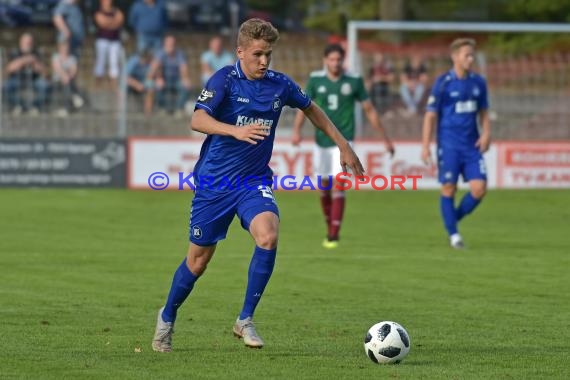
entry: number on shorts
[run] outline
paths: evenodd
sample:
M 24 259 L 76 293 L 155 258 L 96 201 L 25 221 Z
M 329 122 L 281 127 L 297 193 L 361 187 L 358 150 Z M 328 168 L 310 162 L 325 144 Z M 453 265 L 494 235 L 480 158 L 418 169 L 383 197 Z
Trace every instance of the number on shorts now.
M 480 173 L 482 174 L 486 174 L 486 167 L 485 163 L 483 159 L 480 159 L 479 161 L 479 165 Z
M 270 186 L 264 185 L 259 185 L 258 188 L 262 194 L 262 196 L 270 199 L 274 201 L 275 199 Z

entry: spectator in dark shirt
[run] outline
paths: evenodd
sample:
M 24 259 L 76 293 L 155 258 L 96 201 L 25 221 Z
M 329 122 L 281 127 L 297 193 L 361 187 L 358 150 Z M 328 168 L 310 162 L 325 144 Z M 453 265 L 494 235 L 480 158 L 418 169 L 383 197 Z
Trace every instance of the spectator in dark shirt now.
M 94 70 L 94 74 L 98 82 L 101 82 L 105 75 L 106 66 L 108 65 L 108 73 L 115 87 L 119 73 L 119 61 L 122 47 L 120 37 L 121 29 L 124 22 L 124 16 L 121 10 L 115 7 L 112 0 L 99 0 L 100 4 L 100 8 L 95 12 L 94 19 L 97 28 L 96 41 L 96 57 Z
M 141 51 L 147 49 L 154 51 L 159 51 L 162 46 L 162 40 L 168 24 L 166 8 L 161 0 L 140 0 L 134 3 L 130 9 L 128 21 L 130 26 L 134 29 L 137 37 L 137 51 Z
M 28 33 L 24 33 L 20 38 L 19 43 L 19 47 L 10 53 L 8 63 L 6 67 L 7 78 L 3 88 L 8 104 L 12 109 L 13 115 L 18 115 L 25 111 L 29 111 L 33 115 L 43 111 L 46 105 L 49 88 L 47 78 L 47 68 L 42 62 L 39 54 L 35 48 L 32 35 Z M 27 89 L 32 89 L 34 96 L 31 106 L 24 98 L 21 93 Z
M 395 72 L 392 63 L 381 53 L 376 53 L 373 58 L 374 60 L 369 72 L 370 93 L 371 99 L 376 108 L 380 113 L 384 113 L 389 106 L 390 100 L 390 87 L 395 78 Z
M 176 47 L 176 38 L 170 35 L 164 38 L 164 48 L 155 56 L 146 79 L 152 80 L 156 78 L 154 87 L 157 93 L 158 105 L 162 108 L 175 113 L 175 116 L 182 117 L 185 105 L 188 100 L 191 84 L 189 76 L 187 61 L 182 51 Z M 176 97 L 175 103 L 172 99 L 166 99 L 169 94 L 174 94 Z
M 410 61 L 406 63 L 401 78 L 400 95 L 407 108 L 408 115 L 413 115 L 417 113 L 420 103 L 422 100 L 425 93 L 428 79 L 427 68 L 419 55 L 414 55 Z

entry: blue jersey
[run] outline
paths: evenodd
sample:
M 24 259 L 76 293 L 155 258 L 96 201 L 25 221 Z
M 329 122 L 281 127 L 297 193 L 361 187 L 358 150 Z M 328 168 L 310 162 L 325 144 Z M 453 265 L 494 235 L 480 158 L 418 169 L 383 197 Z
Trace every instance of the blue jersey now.
M 266 126 L 270 131 L 270 135 L 254 144 L 238 140 L 230 136 L 208 135 L 202 146 L 199 159 L 194 170 L 194 177 L 197 188 L 229 190 L 231 186 L 239 186 L 246 180 L 249 187 L 258 184 L 270 185 L 273 173 L 269 166 L 272 153 L 276 127 L 282 110 L 285 105 L 295 108 L 306 109 L 312 101 L 289 77 L 276 71 L 268 70 L 263 78 L 256 80 L 248 80 L 242 70 L 239 59 L 234 65 L 226 66 L 215 73 L 209 80 L 198 98 L 196 109 L 202 109 L 218 121 L 240 127 L 255 123 Z
M 487 86 L 485 80 L 478 74 L 469 71 L 466 78 L 458 78 L 453 69 L 438 78 L 432 88 L 426 110 L 434 112 L 438 115 L 437 136 L 437 143 L 440 148 L 463 150 L 476 149 L 475 144 L 479 137 L 478 126 L 478 112 L 488 108 Z

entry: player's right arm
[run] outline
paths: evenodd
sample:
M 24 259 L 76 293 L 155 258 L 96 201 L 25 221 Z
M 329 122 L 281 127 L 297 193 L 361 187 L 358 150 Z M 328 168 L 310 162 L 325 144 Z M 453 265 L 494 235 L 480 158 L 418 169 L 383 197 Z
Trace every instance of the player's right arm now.
M 226 97 L 226 91 L 230 86 L 227 81 L 228 75 L 228 68 L 223 68 L 215 73 L 208 81 L 198 97 L 195 110 L 192 117 L 190 124 L 191 129 L 200 132 L 211 135 L 231 136 L 238 140 L 247 142 L 251 144 L 257 144 L 257 140 L 262 140 L 270 134 L 266 127 L 256 124 L 252 124 L 245 126 L 237 126 L 221 122 L 216 119 L 217 109 L 221 107 Z
M 422 145 L 421 158 L 424 163 L 430 166 L 433 162 L 430 149 L 430 144 L 432 137 L 433 131 L 437 122 L 437 113 L 432 111 L 427 111 L 424 116 L 422 131 Z
M 438 116 L 445 83 L 445 75 L 441 75 L 436 81 L 432 87 L 431 93 L 428 99 L 422 127 L 422 145 L 421 158 L 424 163 L 430 166 L 433 162 L 430 149 L 430 144 L 433 132 L 438 121 Z
M 239 127 L 221 122 L 212 117 L 205 109 L 196 109 L 192 116 L 190 125 L 192 130 L 208 134 L 213 134 L 225 136 L 231 136 L 238 140 L 247 142 L 251 144 L 257 144 L 257 140 L 262 140 L 269 135 L 266 127 L 257 124 L 253 124 Z

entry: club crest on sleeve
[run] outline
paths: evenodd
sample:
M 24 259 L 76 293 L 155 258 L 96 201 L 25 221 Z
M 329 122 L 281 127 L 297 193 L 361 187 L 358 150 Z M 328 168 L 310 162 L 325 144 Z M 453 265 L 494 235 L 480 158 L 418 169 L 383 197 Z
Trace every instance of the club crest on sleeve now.
M 272 107 L 273 111 L 279 111 L 281 107 L 281 100 L 279 98 L 275 98 L 273 101 Z
M 198 97 L 198 101 L 203 103 L 207 103 L 208 102 L 214 97 L 216 91 L 212 90 L 203 89 Z
M 428 106 L 429 105 L 434 104 L 436 99 L 435 98 L 433 95 L 430 95 L 427 101 Z

